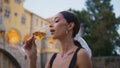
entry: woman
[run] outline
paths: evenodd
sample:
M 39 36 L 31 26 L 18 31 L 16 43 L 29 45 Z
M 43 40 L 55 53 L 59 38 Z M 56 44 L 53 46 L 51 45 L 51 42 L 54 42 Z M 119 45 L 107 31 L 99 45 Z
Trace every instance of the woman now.
M 53 54 L 49 60 L 48 61 L 46 65 L 46 68 L 92 68 L 91 59 L 87 52 L 81 45 L 78 41 L 74 40 L 74 38 L 79 31 L 80 27 L 80 24 L 75 14 L 72 13 L 67 11 L 62 11 L 55 15 L 55 16 L 52 21 L 54 22 L 50 25 L 50 30 L 52 37 L 53 38 L 59 40 L 60 44 L 61 42 L 62 52 Z M 27 53 L 29 58 L 30 66 L 31 68 L 35 68 L 36 66 L 36 58 L 37 60 L 36 53 L 36 49 L 35 40 L 33 36 L 31 39 L 26 42 L 26 44 L 25 49 Z

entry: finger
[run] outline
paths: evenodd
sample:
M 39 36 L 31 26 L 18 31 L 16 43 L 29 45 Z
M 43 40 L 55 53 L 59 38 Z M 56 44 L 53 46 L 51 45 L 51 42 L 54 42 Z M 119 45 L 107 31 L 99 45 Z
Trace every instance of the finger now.
M 33 35 L 32 38 L 31 36 L 27 42 L 26 40 L 25 47 L 26 48 L 30 49 L 32 46 L 33 42 L 32 42 L 34 39 Z
M 35 40 L 37 39 L 33 37 L 32 41 L 32 45 L 36 47 Z

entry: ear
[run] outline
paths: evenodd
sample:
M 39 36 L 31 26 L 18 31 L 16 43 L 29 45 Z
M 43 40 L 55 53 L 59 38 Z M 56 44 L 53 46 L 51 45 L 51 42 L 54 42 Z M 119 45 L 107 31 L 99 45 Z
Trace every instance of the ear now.
M 74 26 L 75 26 L 74 22 L 70 22 L 72 23 L 69 23 L 68 28 L 68 30 L 73 30 Z

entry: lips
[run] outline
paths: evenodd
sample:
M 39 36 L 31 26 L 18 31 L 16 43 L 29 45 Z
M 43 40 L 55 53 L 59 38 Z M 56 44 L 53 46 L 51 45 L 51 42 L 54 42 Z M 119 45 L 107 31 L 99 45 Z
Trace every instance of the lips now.
M 54 29 L 50 29 L 51 34 L 52 34 L 56 31 Z

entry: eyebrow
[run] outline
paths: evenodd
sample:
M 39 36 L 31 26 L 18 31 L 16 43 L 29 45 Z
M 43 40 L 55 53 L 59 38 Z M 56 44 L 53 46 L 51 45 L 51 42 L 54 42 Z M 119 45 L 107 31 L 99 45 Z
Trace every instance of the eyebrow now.
M 60 19 L 60 17 L 55 17 L 54 20 L 58 18 Z

